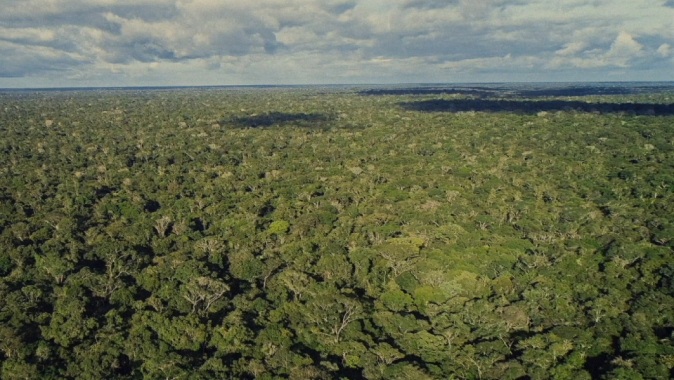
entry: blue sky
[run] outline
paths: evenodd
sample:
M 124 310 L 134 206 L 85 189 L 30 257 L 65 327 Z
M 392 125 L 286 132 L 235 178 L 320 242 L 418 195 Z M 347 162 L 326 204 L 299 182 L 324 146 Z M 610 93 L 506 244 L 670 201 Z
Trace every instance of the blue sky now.
M 279 84 L 550 81 L 665 81 L 674 79 L 674 0 L 359 0 L 0 0 L 0 87 L 46 87 Z

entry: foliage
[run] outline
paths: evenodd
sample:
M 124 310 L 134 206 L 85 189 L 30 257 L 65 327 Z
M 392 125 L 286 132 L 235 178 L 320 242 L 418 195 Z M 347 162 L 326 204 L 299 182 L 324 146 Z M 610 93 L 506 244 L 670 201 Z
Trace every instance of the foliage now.
M 548 94 L 546 101 L 506 99 L 495 90 L 484 93 L 437 92 L 373 92 L 364 97 L 351 89 L 285 89 L 131 90 L 0 93 L 0 379 L 447 379 L 570 379 L 609 378 L 660 379 L 674 376 L 674 133 L 670 108 L 671 94 L 624 93 L 569 99 Z

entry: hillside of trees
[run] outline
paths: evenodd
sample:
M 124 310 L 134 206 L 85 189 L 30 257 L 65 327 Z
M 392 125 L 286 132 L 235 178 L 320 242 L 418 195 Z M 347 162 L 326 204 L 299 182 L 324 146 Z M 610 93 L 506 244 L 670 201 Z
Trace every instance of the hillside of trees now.
M 0 379 L 192 379 L 363 379 L 374 380 L 477 379 L 667 379 L 674 375 L 674 91 L 585 93 L 581 98 L 568 91 L 529 93 L 503 97 L 496 91 L 398 91 L 309 88 L 207 89 L 0 92 Z

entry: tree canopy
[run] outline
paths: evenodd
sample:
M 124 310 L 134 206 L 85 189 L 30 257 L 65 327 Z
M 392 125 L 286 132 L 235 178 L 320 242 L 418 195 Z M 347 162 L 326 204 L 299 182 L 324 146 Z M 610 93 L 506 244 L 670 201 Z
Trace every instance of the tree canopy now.
M 352 89 L 217 89 L 0 92 L 0 378 L 5 379 L 542 379 L 660 379 L 674 377 L 674 115 L 631 111 L 629 104 L 651 105 L 653 110 L 671 109 L 672 92 L 536 98 L 476 98 L 473 93 L 437 92 L 361 93 Z

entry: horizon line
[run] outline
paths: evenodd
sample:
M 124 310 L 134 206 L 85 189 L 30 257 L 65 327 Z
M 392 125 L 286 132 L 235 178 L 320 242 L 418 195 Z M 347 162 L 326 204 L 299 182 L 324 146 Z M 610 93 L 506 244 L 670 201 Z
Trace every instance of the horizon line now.
M 83 86 L 61 87 L 0 87 L 0 91 L 45 91 L 100 90 L 131 90 L 136 89 L 140 90 L 163 89 L 196 89 L 201 88 L 205 89 L 214 88 L 289 88 L 312 87 L 333 87 L 342 86 L 346 87 L 369 86 L 437 86 L 460 85 L 487 85 L 491 84 L 495 85 L 510 84 L 655 84 L 659 83 L 674 84 L 674 81 L 656 81 L 651 81 L 511 81 L 495 82 L 491 81 L 479 82 L 410 82 L 388 83 L 341 83 L 319 84 L 243 84 L 221 85 L 158 85 L 136 86 Z

